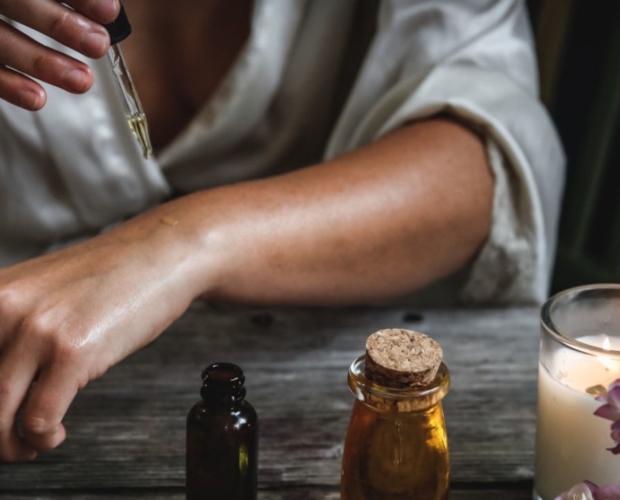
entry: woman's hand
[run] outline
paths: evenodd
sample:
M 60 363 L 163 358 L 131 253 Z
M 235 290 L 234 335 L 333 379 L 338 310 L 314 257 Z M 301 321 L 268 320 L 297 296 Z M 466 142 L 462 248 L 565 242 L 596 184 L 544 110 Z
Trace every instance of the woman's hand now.
M 38 79 L 73 93 L 84 93 L 92 86 L 93 78 L 90 68 L 85 64 L 39 43 L 0 19 L 0 98 L 25 109 L 34 111 L 42 108 L 46 101 L 46 94 L 42 86 L 32 79 Z M 102 25 L 112 22 L 118 14 L 120 7 L 119 0 L 64 0 L 70 8 L 55 0 L 0 0 L 0 15 L 31 28 L 88 57 L 95 58 L 102 57 L 108 50 L 110 41 L 107 32 Z
M 195 273 L 190 270 L 187 248 L 181 245 L 183 228 L 162 224 L 158 218 L 142 217 L 116 230 L 77 246 L 5 269 L 0 271 L 0 461 L 19 461 L 33 459 L 38 451 L 47 451 L 57 446 L 66 438 L 62 420 L 78 390 L 101 375 L 111 366 L 157 337 L 171 322 L 183 313 L 197 293 L 193 288 L 192 280 Z M 23 405 L 22 420 L 23 436 L 18 435 L 16 418 Z

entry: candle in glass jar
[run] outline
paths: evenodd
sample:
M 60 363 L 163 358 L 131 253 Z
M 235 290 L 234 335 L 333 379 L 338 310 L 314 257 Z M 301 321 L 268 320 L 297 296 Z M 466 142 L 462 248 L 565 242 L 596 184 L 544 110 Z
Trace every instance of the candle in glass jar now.
M 543 500 L 553 500 L 560 494 L 581 481 L 588 480 L 600 485 L 617 484 L 620 480 L 620 455 L 616 456 L 607 450 L 616 444 L 610 437 L 610 421 L 593 414 L 603 403 L 595 401 L 595 395 L 587 391 L 597 386 L 606 387 L 620 377 L 620 362 L 609 357 L 586 355 L 568 348 L 560 348 L 553 354 L 552 373 L 541 363 L 539 369 L 538 423 L 536 469 L 536 490 Z M 600 334 L 580 337 L 575 340 L 592 346 L 620 352 L 620 339 Z

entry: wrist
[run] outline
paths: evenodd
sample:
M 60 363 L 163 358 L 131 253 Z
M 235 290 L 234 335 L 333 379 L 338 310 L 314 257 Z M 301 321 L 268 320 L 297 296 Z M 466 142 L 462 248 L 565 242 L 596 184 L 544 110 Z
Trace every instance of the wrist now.
M 213 228 L 209 218 L 193 213 L 186 199 L 181 199 L 162 205 L 128 222 L 122 230 L 131 232 L 131 241 L 141 240 L 140 250 L 141 259 L 148 259 L 147 264 L 160 268 L 160 281 L 169 283 L 171 288 L 182 302 L 188 303 L 197 298 L 211 296 L 217 288 L 222 267 L 221 260 L 222 234 Z

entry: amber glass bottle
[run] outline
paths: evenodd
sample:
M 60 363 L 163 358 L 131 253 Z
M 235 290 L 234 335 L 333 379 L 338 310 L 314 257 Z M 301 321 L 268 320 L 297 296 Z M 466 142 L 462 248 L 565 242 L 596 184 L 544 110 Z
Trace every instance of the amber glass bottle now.
M 202 400 L 195 404 L 189 413 L 187 423 L 186 488 L 187 500 L 257 500 L 258 430 L 257 416 L 254 409 L 245 399 L 246 390 L 244 386 L 245 378 L 241 369 L 235 365 L 226 363 L 217 363 L 206 368 L 202 374 L 203 384 L 201 391 Z
M 449 461 L 447 437 L 441 401 L 448 391 L 450 378 L 447 367 L 442 363 L 433 382 L 428 387 L 398 389 L 382 386 L 368 380 L 364 374 L 365 356 L 361 356 L 352 364 L 349 373 L 349 385 L 356 398 L 344 449 L 341 484 L 341 500 L 447 500 L 449 493 Z

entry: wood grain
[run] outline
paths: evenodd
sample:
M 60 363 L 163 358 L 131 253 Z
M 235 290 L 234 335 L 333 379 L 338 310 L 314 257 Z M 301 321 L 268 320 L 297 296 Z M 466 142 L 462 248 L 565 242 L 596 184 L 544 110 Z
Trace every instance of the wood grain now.
M 0 464 L 0 491 L 29 491 L 28 495 L 0 495 L 0 499 L 55 498 L 35 495 L 36 490 L 51 491 L 61 489 L 89 492 L 104 488 L 131 489 L 127 496 L 105 498 L 141 498 L 139 488 L 149 488 L 148 498 L 183 498 L 173 492 L 184 485 L 185 415 L 198 396 L 201 369 L 218 359 L 238 363 L 246 373 L 249 400 L 258 410 L 261 426 L 259 481 L 264 499 L 337 499 L 342 448 L 353 400 L 345 384 L 348 365 L 363 352 L 367 335 L 383 327 L 412 328 L 431 335 L 442 345 L 452 376 L 452 388 L 444 404 L 448 428 L 454 485 L 511 483 L 510 493 L 494 496 L 488 491 L 475 495 L 470 491 L 455 492 L 452 498 L 529 498 L 533 473 L 538 335 L 538 322 L 536 309 L 438 311 L 424 312 L 421 319 L 415 312 L 391 309 L 359 308 L 331 310 L 287 309 L 267 310 L 196 305 L 154 343 L 121 363 L 80 393 L 66 418 L 68 439 L 61 447 L 30 464 Z M 169 495 L 157 496 L 158 488 L 165 488 Z M 80 494 L 65 498 L 91 498 Z
M 124 493 L 104 492 L 95 494 L 67 493 L 43 493 L 4 495 L 0 494 L 0 500 L 55 500 L 59 499 L 74 500 L 98 500 L 104 498 L 108 500 L 186 500 L 183 492 L 166 491 L 162 492 L 148 491 L 146 492 L 128 492 Z M 268 491 L 259 491 L 258 500 L 340 500 L 339 492 L 333 489 L 309 488 L 296 488 Z M 532 496 L 531 489 L 507 490 L 494 489 L 492 490 L 464 490 L 451 492 L 450 500 L 531 500 Z

